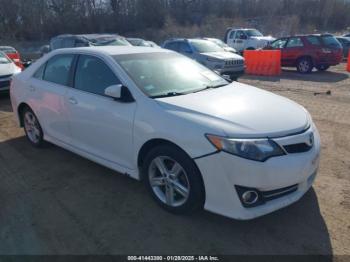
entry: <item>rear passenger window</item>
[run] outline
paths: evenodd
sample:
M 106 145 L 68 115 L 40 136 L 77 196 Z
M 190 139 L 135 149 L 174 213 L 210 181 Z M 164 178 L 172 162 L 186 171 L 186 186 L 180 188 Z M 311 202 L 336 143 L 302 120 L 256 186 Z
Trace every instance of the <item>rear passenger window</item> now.
M 44 71 L 45 69 L 46 63 L 43 64 L 43 65 L 38 68 L 40 69 L 36 69 L 38 70 L 34 73 L 33 77 L 37 79 L 42 80 L 43 78 Z
M 231 31 L 229 35 L 229 38 L 232 39 L 233 39 L 236 32 L 237 31 Z
M 168 49 L 175 51 L 178 51 L 178 42 L 171 42 L 167 44 L 166 44 L 165 48 Z
M 297 37 L 292 37 L 294 38 L 290 38 L 288 42 L 286 47 L 289 48 L 298 47 L 302 47 L 304 46 L 302 41 L 301 38 Z
M 92 56 L 80 55 L 75 76 L 74 88 L 91 93 L 100 95 L 104 95 L 105 89 L 110 86 L 120 84 L 122 84 L 112 71 L 101 59 Z
M 66 86 L 68 86 L 69 77 L 73 59 L 75 55 L 59 55 L 50 59 L 47 63 L 47 64 L 43 78 L 45 80 L 54 83 Z
M 190 53 L 192 52 L 191 48 L 188 43 L 182 42 L 180 42 L 179 45 L 179 52 L 182 53 Z
M 314 36 L 309 36 L 305 38 L 307 39 L 307 40 L 310 44 L 314 45 L 316 45 L 320 46 L 321 44 L 321 43 L 318 37 Z

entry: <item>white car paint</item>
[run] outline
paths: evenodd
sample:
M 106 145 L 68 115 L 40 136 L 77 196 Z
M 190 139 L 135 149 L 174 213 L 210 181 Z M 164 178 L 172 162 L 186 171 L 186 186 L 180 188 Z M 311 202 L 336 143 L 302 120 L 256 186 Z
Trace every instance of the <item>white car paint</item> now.
M 287 99 L 262 90 L 235 82 L 225 87 L 174 97 L 151 99 L 142 92 L 111 56 L 120 54 L 174 52 L 160 49 L 137 47 L 93 47 L 87 48 L 64 49 L 55 51 L 40 59 L 24 72 L 14 77 L 11 93 L 11 100 L 14 112 L 18 112 L 18 107 L 23 103 L 28 104 L 36 114 L 42 126 L 46 140 L 135 179 L 141 179 L 138 164 L 138 155 L 143 145 L 154 138 L 170 141 L 180 147 L 194 160 L 200 171 L 205 185 L 205 209 L 234 219 L 251 219 L 271 212 L 297 201 L 311 187 L 319 166 L 320 140 L 318 132 L 310 116 L 304 108 Z M 35 79 L 32 76 L 42 64 L 52 57 L 59 54 L 86 54 L 96 56 L 102 59 L 128 88 L 135 100 L 133 103 L 120 103 L 108 97 L 104 97 Z M 274 157 L 264 162 L 256 162 L 222 152 L 216 152 L 216 148 L 206 139 L 205 134 L 213 134 L 224 137 L 241 138 L 271 138 L 281 146 L 309 141 L 310 133 L 314 134 L 314 145 L 309 152 Z M 298 190 L 291 194 L 268 202 L 261 206 L 247 209 L 243 207 L 234 188 L 235 185 L 254 187 L 260 190 L 271 190 L 288 186 L 298 184 Z
M 246 31 L 252 29 L 232 29 L 227 31 L 227 44 L 231 47 L 235 49 L 239 52 L 242 52 L 247 49 L 259 49 L 263 48 L 276 39 L 271 36 L 252 36 L 250 37 L 246 35 L 247 36 L 246 40 L 239 37 L 237 32 L 239 31 L 245 34 Z

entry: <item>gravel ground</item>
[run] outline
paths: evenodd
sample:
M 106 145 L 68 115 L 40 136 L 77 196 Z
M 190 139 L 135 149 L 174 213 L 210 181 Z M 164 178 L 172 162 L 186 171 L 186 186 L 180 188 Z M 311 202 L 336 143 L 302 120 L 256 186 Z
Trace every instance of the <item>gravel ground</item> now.
M 292 70 L 284 70 L 280 77 L 262 77 L 244 76 L 240 81 L 271 91 L 294 100 L 306 107 L 311 113 L 321 133 L 323 150 L 319 175 L 313 188 L 298 202 L 274 213 L 255 220 L 245 222 L 232 220 L 203 211 L 190 216 L 175 216 L 160 209 L 149 197 L 143 184 L 118 174 L 112 171 L 55 146 L 51 146 L 40 150 L 32 148 L 23 137 L 23 131 L 15 125 L 8 95 L 0 96 L 0 254 L 174 254 L 178 253 L 185 254 L 309 254 L 350 255 L 350 78 L 343 64 L 323 73 L 315 72 L 310 75 L 301 75 Z

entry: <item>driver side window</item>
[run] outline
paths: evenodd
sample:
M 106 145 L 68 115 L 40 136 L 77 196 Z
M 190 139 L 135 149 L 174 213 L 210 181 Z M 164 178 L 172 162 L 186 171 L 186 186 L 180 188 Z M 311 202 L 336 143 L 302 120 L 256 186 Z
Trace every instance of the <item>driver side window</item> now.
M 105 89 L 110 86 L 114 85 L 121 84 L 121 83 L 112 70 L 100 59 L 92 56 L 84 55 L 80 55 L 77 65 L 75 78 L 74 83 L 74 88 L 87 92 L 104 96 Z
M 287 39 L 280 39 L 275 41 L 271 44 L 271 47 L 274 49 L 283 49 L 285 46 L 287 42 Z
M 247 38 L 245 33 L 242 31 L 237 31 L 236 38 L 239 39 L 246 39 Z

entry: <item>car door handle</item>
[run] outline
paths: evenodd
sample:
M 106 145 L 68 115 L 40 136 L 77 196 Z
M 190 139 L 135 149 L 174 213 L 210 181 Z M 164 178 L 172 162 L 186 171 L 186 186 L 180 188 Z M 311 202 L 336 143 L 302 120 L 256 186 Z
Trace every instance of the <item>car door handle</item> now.
M 77 100 L 74 98 L 69 98 L 69 102 L 74 105 L 78 104 Z
M 31 85 L 30 84 L 29 89 L 32 93 L 33 92 L 35 91 L 35 87 Z

